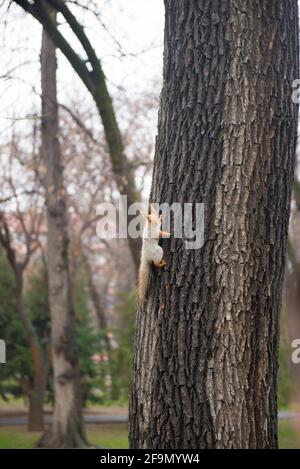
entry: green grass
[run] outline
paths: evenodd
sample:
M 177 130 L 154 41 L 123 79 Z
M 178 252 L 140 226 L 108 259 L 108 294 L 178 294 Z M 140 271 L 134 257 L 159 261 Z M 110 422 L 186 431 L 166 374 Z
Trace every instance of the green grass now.
M 88 440 L 93 444 L 102 448 L 111 449 L 124 449 L 128 448 L 128 436 L 127 424 L 105 424 L 91 425 L 87 425 L 87 432 Z
M 100 424 L 96 425 L 87 425 L 87 433 L 89 441 L 93 444 L 102 448 L 113 449 L 125 449 L 128 447 L 127 432 L 127 428 L 126 424 Z M 0 426 L 0 449 L 18 449 L 33 448 L 40 435 L 39 433 L 30 433 L 26 431 L 26 427 L 22 426 Z M 296 449 L 300 448 L 300 435 L 298 434 L 293 426 L 292 422 L 286 421 L 280 421 L 279 426 L 279 434 L 280 448 L 285 449 Z
M 39 437 L 39 433 L 31 432 L 27 432 L 25 426 L 0 426 L 0 449 L 25 449 L 32 448 L 35 444 Z
M 279 422 L 279 447 L 282 449 L 299 449 L 300 447 L 300 434 L 298 433 L 294 427 L 292 422 L 283 420 Z
M 112 424 L 90 425 L 86 426 L 88 439 L 92 444 L 102 448 L 113 449 L 124 449 L 128 448 L 127 429 L 127 424 Z M 25 426 L 0 426 L 0 449 L 22 449 L 33 448 L 40 437 L 40 433 L 32 432 L 27 432 Z

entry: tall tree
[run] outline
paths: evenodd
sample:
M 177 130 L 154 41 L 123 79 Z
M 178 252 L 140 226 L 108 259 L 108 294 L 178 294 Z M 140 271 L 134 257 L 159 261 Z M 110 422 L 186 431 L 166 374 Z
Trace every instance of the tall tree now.
M 28 310 L 24 301 L 24 287 L 26 271 L 33 257 L 40 248 L 41 227 L 43 220 L 43 214 L 39 204 L 39 182 L 36 176 L 37 168 L 35 161 L 34 143 L 28 162 L 27 157 L 23 155 L 14 136 L 10 144 L 9 157 L 8 161 L 4 159 L 5 164 L 1 176 L 1 191 L 5 197 L 0 199 L 1 208 L 0 213 L 0 244 L 5 252 L 14 277 L 14 284 L 15 308 L 18 319 L 22 325 L 25 338 L 30 348 L 30 355 L 32 363 L 32 375 L 28 380 L 29 422 L 28 427 L 29 431 L 43 431 L 43 404 L 47 378 L 47 350 L 43 345 L 37 329 Z M 19 184 L 17 191 L 16 180 L 18 176 L 18 164 L 23 160 L 23 169 L 31 166 L 28 177 L 25 170 L 26 177 Z M 5 147 L 1 150 L 5 154 Z
M 10 232 L 6 221 L 4 215 L 0 212 L 0 242 L 6 252 L 8 260 L 14 276 L 14 282 L 15 306 L 18 317 L 22 325 L 24 334 L 27 342 L 30 348 L 30 354 L 32 362 L 32 375 L 28 383 L 28 396 L 29 410 L 28 431 L 42 431 L 44 427 L 43 405 L 47 380 L 47 353 L 43 348 L 37 331 L 28 312 L 24 303 L 24 274 L 29 258 L 26 262 L 17 260 L 16 252 L 12 245 Z
M 103 125 L 106 140 L 109 152 L 114 177 L 120 194 L 127 195 L 129 205 L 140 200 L 140 195 L 136 187 L 134 173 L 131 165 L 126 155 L 122 135 L 117 120 L 112 100 L 107 85 L 105 76 L 100 59 L 97 56 L 95 49 L 87 36 L 83 27 L 69 8 L 64 0 L 37 0 L 33 2 L 29 0 L 15 0 L 15 2 L 40 22 L 45 28 L 55 44 L 62 52 L 93 98 Z M 82 47 L 86 56 L 86 60 L 83 60 L 59 30 L 56 23 L 50 15 L 51 7 L 62 15 Z M 140 240 L 128 237 L 128 241 L 136 269 L 138 269 L 140 257 Z
M 63 181 L 63 172 L 62 159 L 58 137 L 58 112 L 56 82 L 56 47 L 44 28 L 42 37 L 41 60 L 42 113 L 41 138 L 41 155 L 44 165 L 44 181 L 46 192 L 47 218 L 48 231 L 47 238 L 48 274 L 49 286 L 49 300 L 51 316 L 51 327 L 52 355 L 54 382 L 54 397 L 55 401 L 53 419 L 53 424 L 40 440 L 39 446 L 60 448 L 64 447 L 73 448 L 87 445 L 84 433 L 81 405 L 80 386 L 79 356 L 75 338 L 75 329 L 74 312 L 71 295 L 71 287 L 68 256 L 68 245 L 69 241 L 66 196 Z M 52 12 L 52 21 L 56 21 L 56 13 Z
M 163 271 L 152 270 L 146 305 L 137 312 L 134 366 L 130 410 L 130 446 L 137 448 L 277 448 L 277 416 L 276 393 L 278 347 L 278 322 L 286 251 L 297 125 L 297 106 L 291 100 L 292 81 L 299 76 L 298 51 L 298 16 L 297 1 L 259 0 L 254 4 L 245 0 L 205 1 L 165 0 L 166 16 L 163 85 L 151 196 L 154 202 L 205 202 L 205 242 L 201 250 L 186 250 L 182 239 L 164 240 L 167 265 Z

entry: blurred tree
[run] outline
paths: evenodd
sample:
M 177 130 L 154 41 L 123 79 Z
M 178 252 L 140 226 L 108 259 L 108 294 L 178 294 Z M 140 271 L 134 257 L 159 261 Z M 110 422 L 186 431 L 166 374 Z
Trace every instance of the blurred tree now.
M 87 276 L 85 270 L 79 266 L 73 277 L 73 293 L 76 321 L 76 336 L 79 349 L 81 377 L 81 381 L 83 404 L 87 404 L 90 401 L 97 401 L 97 392 L 95 390 L 103 389 L 104 380 L 107 373 L 107 369 L 101 370 L 101 358 L 103 351 L 103 342 L 106 332 L 105 330 L 96 328 L 91 313 L 91 298 L 89 289 Z
M 299 74 L 298 53 L 298 17 L 297 2 L 257 1 L 255 11 L 248 1 L 196 2 L 166 0 L 164 76 L 151 196 L 153 202 L 203 202 L 205 207 L 205 241 L 201 250 L 186 249 L 182 238 L 163 241 L 167 266 L 163 271 L 151 271 L 148 302 L 137 311 L 134 367 L 130 409 L 130 447 L 135 448 L 277 448 L 277 370 L 280 308 L 283 276 L 285 265 L 297 127 L 298 106 L 291 101 L 292 82 Z
M 281 315 L 280 334 L 279 361 L 278 388 L 278 409 L 286 409 L 291 403 L 291 401 L 295 387 L 294 385 L 296 381 L 293 378 L 291 366 L 291 357 L 290 342 L 289 338 L 288 329 L 287 312 L 286 307 L 283 307 Z
M 300 185 L 296 170 L 293 187 L 293 194 L 294 204 L 292 204 L 292 209 L 288 248 L 288 260 L 285 278 L 285 300 L 286 310 L 285 315 L 286 323 L 286 340 L 282 341 L 283 350 L 281 352 L 281 357 L 283 363 L 287 363 L 285 355 L 289 356 L 292 352 L 291 346 L 288 347 L 287 338 L 290 344 L 299 337 L 300 325 L 300 252 L 299 248 L 300 244 L 300 232 L 299 228 L 300 212 Z M 299 382 L 300 376 L 299 366 L 291 361 L 289 357 L 288 361 L 289 365 L 288 370 L 291 372 L 292 382 Z M 300 390 L 298 386 L 292 386 L 292 400 L 299 405 L 300 399 Z M 283 385 L 283 379 L 279 384 Z M 283 373 L 284 368 L 282 366 Z
M 136 293 L 135 290 L 129 293 L 122 293 L 120 299 L 117 311 L 118 318 L 116 327 L 112 331 L 114 335 L 116 346 L 110 348 L 109 355 L 111 364 L 112 384 L 112 389 L 111 398 L 114 402 L 127 403 L 128 401 L 131 376 L 133 349 L 134 327 L 134 321 L 136 301 Z
M 7 343 L 8 360 L 5 366 L 0 367 L 1 396 L 6 399 L 12 395 L 17 396 L 23 395 L 25 399 L 29 398 L 34 376 L 31 356 L 24 331 L 16 310 L 14 279 L 8 263 L 2 252 L 0 258 L 0 337 L 4 337 Z M 91 314 L 91 301 L 85 273 L 78 269 L 74 279 L 74 304 L 76 320 L 76 336 L 80 354 L 80 364 L 84 403 L 93 400 L 99 402 L 96 392 L 104 381 L 107 371 L 107 366 L 102 370 L 95 358 L 100 357 L 102 353 L 103 333 L 95 329 Z M 35 271 L 30 274 L 26 280 L 26 288 L 24 292 L 24 302 L 26 309 L 39 338 L 40 343 L 47 358 L 45 362 L 46 373 L 46 380 L 48 384 L 48 399 L 53 400 L 53 388 L 49 382 L 49 378 L 51 362 L 50 349 L 50 313 L 48 299 L 48 286 L 47 271 L 43 263 L 40 268 L 35 267 Z
M 72 299 L 68 252 L 69 241 L 66 196 L 63 179 L 63 165 L 58 136 L 58 112 L 56 82 L 56 49 L 55 45 L 45 29 L 43 29 L 41 54 L 42 102 L 41 135 L 41 157 L 44 164 L 44 183 L 46 190 L 47 222 L 47 247 L 49 290 L 49 300 L 51 315 L 51 330 L 54 402 L 53 423 L 38 442 L 39 447 L 69 448 L 86 446 L 87 442 L 85 437 L 82 414 L 82 402 L 80 392 L 80 368 L 78 348 L 76 343 L 74 309 Z M 51 20 L 55 25 L 56 19 L 56 12 L 52 11 L 50 15 Z
M 3 212 L 0 212 L 0 243 L 5 251 L 10 266 L 14 276 L 14 293 L 16 310 L 21 321 L 27 341 L 30 347 L 33 367 L 33 382 L 29 392 L 29 430 L 35 431 L 43 429 L 43 404 L 46 382 L 45 365 L 46 357 L 44 353 L 36 330 L 24 303 L 24 277 L 26 269 L 30 260 L 33 255 L 39 248 L 38 235 L 40 228 L 41 216 L 33 210 L 27 214 L 23 212 L 17 203 L 17 212 L 14 217 L 10 217 Z M 23 246 L 25 251 L 25 255 L 20 256 L 14 243 L 14 239 L 19 236 L 23 238 Z M 14 192 L 14 197 L 18 202 L 18 197 L 11 179 L 10 184 Z M 15 222 L 19 223 L 18 230 L 14 231 L 16 227 L 11 227 Z
M 5 339 L 7 347 L 7 363 L 0 367 L 1 396 L 7 400 L 7 394 L 20 395 L 20 381 L 22 376 L 28 376 L 31 363 L 30 349 L 28 347 L 25 334 L 18 316 L 16 314 L 15 287 L 15 280 L 13 274 L 2 249 L 0 251 L 0 337 Z M 13 376 L 19 382 L 15 385 L 10 381 Z M 19 363 L 26 364 L 26 369 L 24 373 L 24 367 Z
M 74 15 L 64 0 L 48 0 L 32 2 L 28 0 L 15 0 L 15 2 L 40 22 L 51 37 L 57 48 L 59 48 L 71 65 L 90 93 L 96 105 L 102 122 L 109 151 L 113 173 L 120 194 L 127 195 L 129 205 L 140 200 L 140 195 L 136 187 L 134 172 L 132 167 L 125 153 L 124 145 L 120 129 L 117 120 L 112 100 L 107 87 L 105 75 L 103 71 L 100 59 L 97 56 L 94 48 L 85 32 L 83 27 Z M 71 45 L 67 38 L 61 33 L 56 23 L 50 15 L 51 7 L 62 15 L 81 45 L 87 58 L 84 61 Z M 128 236 L 128 240 L 136 270 L 138 269 L 140 258 L 140 239 L 134 239 Z
M 35 372 L 33 358 L 27 341 L 26 332 L 19 317 L 16 313 L 17 309 L 15 290 L 15 279 L 3 254 L 0 254 L 0 296 L 1 300 L 0 309 L 0 335 L 5 337 L 7 345 L 7 353 L 8 359 L 6 365 L 0 368 L 0 379 L 2 387 L 2 394 L 5 398 L 6 393 L 18 396 L 23 395 L 25 399 L 29 401 L 29 430 L 41 430 L 43 421 L 42 407 L 49 369 L 49 311 L 47 301 L 47 284 L 45 281 L 45 270 L 44 268 L 29 278 L 26 290 L 23 294 L 24 308 L 25 308 L 30 322 L 35 331 L 43 357 L 44 379 L 44 388 L 42 396 L 36 395 Z
M 45 372 L 45 362 L 46 358 L 37 333 L 24 303 L 24 281 L 33 258 L 42 253 L 41 239 L 43 232 L 43 212 L 41 206 L 41 189 L 38 174 L 39 166 L 36 149 L 36 122 L 34 122 L 30 134 L 26 136 L 26 143 L 23 147 L 20 135 L 16 133 L 14 123 L 11 128 L 12 136 L 8 143 L 1 146 L 1 161 L 2 165 L 1 180 L 0 218 L 0 244 L 4 251 L 13 274 L 13 280 L 16 312 L 24 330 L 26 340 L 29 345 L 32 358 L 31 363 L 33 367 L 33 378 L 31 383 L 25 383 L 29 393 L 29 430 L 41 430 L 43 426 L 43 403 L 46 379 Z

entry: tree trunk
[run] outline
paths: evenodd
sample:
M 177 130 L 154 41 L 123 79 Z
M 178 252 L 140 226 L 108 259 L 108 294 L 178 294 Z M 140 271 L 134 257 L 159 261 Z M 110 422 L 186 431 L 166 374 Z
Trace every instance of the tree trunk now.
M 290 200 L 293 176 L 297 121 L 297 106 L 291 102 L 292 81 L 299 76 L 298 61 L 298 18 L 297 1 L 260 0 L 253 3 L 243 0 L 207 1 L 166 0 L 164 76 L 151 196 L 153 202 L 205 202 L 204 246 L 198 250 L 187 250 L 182 239 L 163 240 L 163 245 L 167 267 L 163 270 L 152 268 L 147 304 L 137 312 L 134 367 L 130 408 L 130 447 L 135 448 L 277 448 L 277 412 L 276 393 L 279 314 L 286 253 Z
M 103 304 L 102 300 L 98 291 L 93 277 L 93 273 L 91 267 L 88 257 L 85 254 L 82 248 L 82 254 L 83 260 L 85 267 L 90 294 L 95 310 L 100 329 L 104 333 L 104 337 L 106 349 L 106 352 L 109 352 L 111 350 L 111 346 L 109 338 L 107 332 L 107 322 L 106 315 Z
M 48 254 L 49 299 L 51 315 L 52 351 L 55 402 L 52 426 L 40 441 L 39 446 L 62 448 L 66 447 L 70 448 L 82 446 L 86 444 L 83 426 L 80 389 L 79 357 L 75 339 L 74 313 L 72 304 L 70 279 L 68 263 L 68 245 L 67 212 L 65 192 L 63 185 L 63 172 L 62 161 L 58 137 L 58 120 L 56 82 L 56 59 L 55 46 L 44 29 L 43 31 L 41 57 L 42 87 L 42 139 L 41 154 L 45 168 L 45 179 L 47 210 L 48 234 L 47 244 Z
M 29 414 L 28 431 L 43 431 L 44 429 L 43 401 L 44 395 L 39 392 L 39 387 L 35 386 L 36 387 L 31 388 L 29 392 L 28 400 L 29 404 Z
M 31 350 L 33 375 L 28 390 L 29 415 L 28 428 L 29 431 L 43 431 L 44 429 L 43 405 L 47 379 L 46 366 L 46 360 L 39 342 L 38 336 L 25 310 L 23 300 L 23 271 L 17 265 L 15 270 L 16 286 L 16 304 L 18 313 L 29 345 Z

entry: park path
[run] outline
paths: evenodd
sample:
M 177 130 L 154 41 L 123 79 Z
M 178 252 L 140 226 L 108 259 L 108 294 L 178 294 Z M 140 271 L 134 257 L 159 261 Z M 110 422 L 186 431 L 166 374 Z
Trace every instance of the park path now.
M 99 415 L 95 414 L 95 415 L 86 414 L 84 417 L 84 422 L 92 424 L 115 423 L 125 423 L 129 420 L 127 415 Z M 17 425 L 27 425 L 28 421 L 28 417 L 24 415 L 18 416 L 8 416 L 0 417 L 0 426 Z M 45 424 L 50 424 L 52 421 L 52 415 L 47 415 L 46 413 L 45 418 Z
M 84 414 L 84 422 L 92 424 L 123 423 L 127 423 L 128 419 L 128 414 L 117 414 L 113 415 L 109 414 L 108 415 L 90 414 Z M 28 421 L 28 417 L 25 415 L 17 415 L 9 416 L 8 415 L 1 417 L 0 415 L 0 426 L 17 425 L 27 425 Z M 294 419 L 300 419 L 300 413 L 289 411 L 278 411 L 278 418 L 283 420 Z M 45 423 L 48 424 L 52 422 L 52 415 L 46 413 L 45 418 Z

